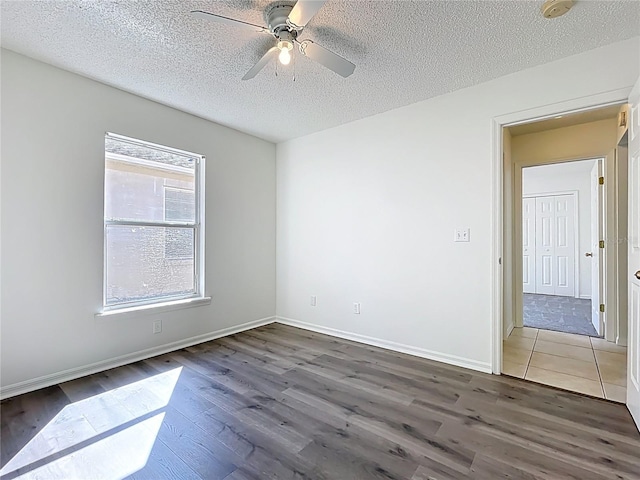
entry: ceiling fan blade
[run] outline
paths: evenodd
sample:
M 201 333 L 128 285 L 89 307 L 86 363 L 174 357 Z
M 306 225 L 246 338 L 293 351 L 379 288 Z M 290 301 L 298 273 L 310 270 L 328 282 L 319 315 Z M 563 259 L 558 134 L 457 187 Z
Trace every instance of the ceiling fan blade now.
M 351 75 L 355 69 L 355 65 L 342 57 L 316 44 L 310 40 L 305 40 L 298 43 L 300 52 L 307 57 L 317 62 L 345 78 Z
M 268 29 L 264 27 L 239 20 L 234 19 L 199 10 L 194 10 L 196 11 L 191 11 L 192 14 L 200 18 L 211 20 L 222 23 L 238 26 L 248 27 L 257 30 L 258 32 L 269 33 Z
M 293 25 L 301 28 L 305 26 L 322 7 L 325 4 L 326 0 L 298 0 L 297 2 L 291 11 L 288 17 L 289 22 Z
M 267 51 L 263 56 L 245 75 L 241 80 L 248 80 L 254 78 L 264 67 L 270 60 L 275 53 L 280 50 L 274 46 Z

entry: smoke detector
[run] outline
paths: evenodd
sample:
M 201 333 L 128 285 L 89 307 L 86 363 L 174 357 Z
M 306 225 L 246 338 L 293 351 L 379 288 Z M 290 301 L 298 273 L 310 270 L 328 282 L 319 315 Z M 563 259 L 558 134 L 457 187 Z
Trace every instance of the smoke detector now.
M 558 17 L 563 15 L 569 11 L 575 3 L 574 0 L 548 0 L 541 6 L 541 11 L 544 17 L 549 19 Z

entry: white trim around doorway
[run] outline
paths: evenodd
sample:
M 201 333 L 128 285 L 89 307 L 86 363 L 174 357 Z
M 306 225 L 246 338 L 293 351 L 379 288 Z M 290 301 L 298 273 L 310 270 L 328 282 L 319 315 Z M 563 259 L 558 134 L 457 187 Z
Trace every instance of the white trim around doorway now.
M 492 216 L 491 220 L 492 242 L 491 262 L 492 268 L 492 295 L 490 311 L 492 320 L 491 329 L 492 373 L 501 374 L 502 361 L 504 280 L 503 276 L 504 236 L 504 220 L 503 209 L 504 189 L 503 128 L 509 126 L 540 120 L 548 119 L 560 115 L 591 110 L 608 106 L 626 103 L 632 87 L 620 89 L 574 99 L 563 102 L 551 104 L 527 110 L 518 111 L 495 117 L 492 123 Z

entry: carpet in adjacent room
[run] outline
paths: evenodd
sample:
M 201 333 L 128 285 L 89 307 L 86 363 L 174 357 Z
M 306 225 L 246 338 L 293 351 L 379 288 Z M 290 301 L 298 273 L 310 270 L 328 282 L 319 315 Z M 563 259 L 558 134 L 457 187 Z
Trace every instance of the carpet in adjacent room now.
M 591 321 L 591 299 L 580 299 L 572 297 L 534 294 L 523 294 L 523 323 L 525 327 L 529 327 L 592 336 L 599 336 Z

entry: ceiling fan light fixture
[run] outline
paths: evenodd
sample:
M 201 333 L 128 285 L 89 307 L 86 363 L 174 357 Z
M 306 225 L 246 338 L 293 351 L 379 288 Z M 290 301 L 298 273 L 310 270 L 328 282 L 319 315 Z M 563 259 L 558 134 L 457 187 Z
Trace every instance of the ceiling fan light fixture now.
M 291 53 L 286 49 L 282 49 L 278 57 L 281 64 L 285 66 L 289 64 L 291 60 Z
M 268 26 L 266 27 L 200 10 L 194 10 L 191 14 L 210 20 L 237 26 L 263 33 L 268 34 L 276 39 L 277 44 L 268 49 L 258 61 L 245 75 L 241 80 L 249 80 L 255 77 L 273 58 L 277 53 L 280 64 L 287 65 L 291 62 L 293 46 L 298 45 L 300 53 L 309 59 L 316 62 L 344 78 L 349 77 L 355 71 L 355 64 L 308 39 L 299 42 L 297 37 L 302 34 L 306 25 L 322 7 L 327 0 L 276 0 L 265 9 L 264 18 Z
M 280 50 L 279 57 L 278 55 L 279 60 L 282 65 L 288 65 L 291 60 L 291 52 L 293 49 L 293 42 L 286 40 L 279 40 L 276 47 Z

